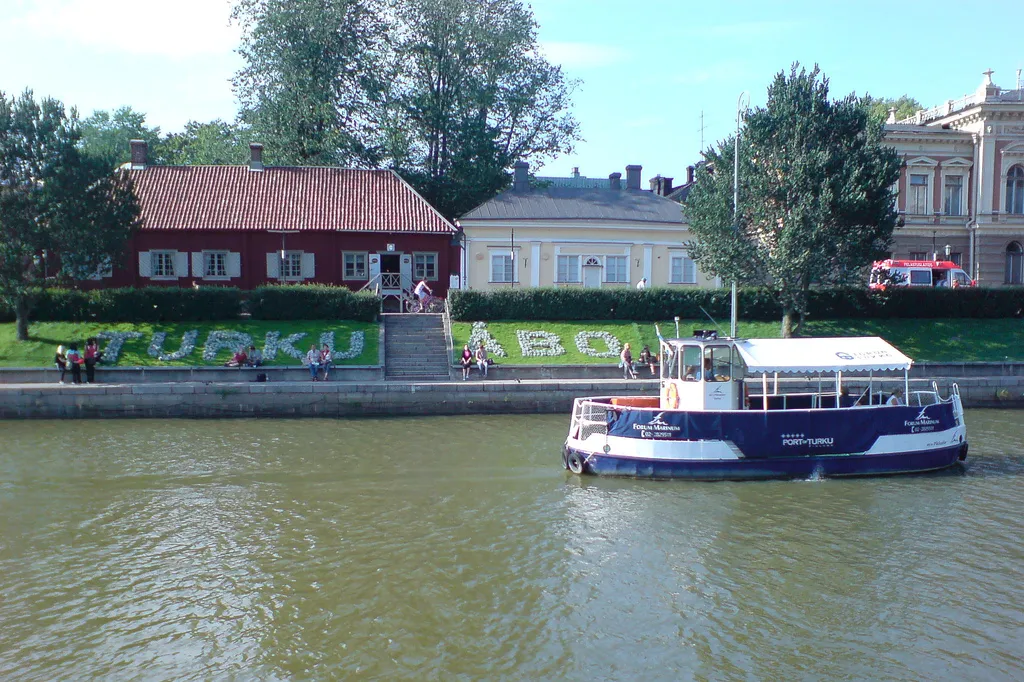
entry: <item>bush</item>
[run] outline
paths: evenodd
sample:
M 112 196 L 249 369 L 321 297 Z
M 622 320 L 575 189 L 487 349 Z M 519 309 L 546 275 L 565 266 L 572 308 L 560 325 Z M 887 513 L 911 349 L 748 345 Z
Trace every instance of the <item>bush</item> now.
M 730 291 L 726 289 L 678 289 L 663 287 L 640 291 L 633 289 L 532 288 L 506 289 L 489 292 L 467 290 L 449 292 L 449 302 L 453 319 L 464 321 L 535 320 L 563 321 L 584 320 L 667 320 L 677 316 L 689 320 L 706 319 L 709 315 L 722 324 L 730 318 Z M 933 318 L 999 318 L 1024 316 L 1024 288 L 1000 288 L 940 289 L 901 287 L 882 292 L 873 292 L 863 288 L 838 287 L 811 290 L 807 314 L 810 319 Z M 739 315 L 743 320 L 760 321 L 780 320 L 782 312 L 771 291 L 764 288 L 744 288 L 739 291 Z
M 68 289 L 46 289 L 36 296 L 29 318 L 35 321 L 165 322 L 192 321 L 208 321 L 238 318 L 241 308 L 242 293 L 238 288 L 220 287 L 203 287 L 198 289 L 170 287 L 148 287 L 139 289 L 131 288 L 86 290 Z M 14 319 L 13 310 L 3 309 L 0 313 L 0 319 L 10 321 Z
M 252 291 L 249 297 L 249 310 L 253 319 L 268 320 L 312 320 L 317 319 L 362 321 L 369 322 L 377 320 L 380 309 L 380 300 L 372 292 L 355 292 L 343 287 L 323 285 L 273 285 L 260 287 Z

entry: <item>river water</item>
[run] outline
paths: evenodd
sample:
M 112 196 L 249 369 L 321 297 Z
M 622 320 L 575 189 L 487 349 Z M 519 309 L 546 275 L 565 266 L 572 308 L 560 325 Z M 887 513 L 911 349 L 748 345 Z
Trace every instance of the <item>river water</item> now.
M 315 420 L 0 422 L 0 680 L 274 680 L 369 679 L 400 680 L 1024 680 L 1024 520 L 1024 419 L 1019 411 L 970 411 L 971 459 L 965 472 L 879 479 L 740 483 L 649 482 L 575 477 L 561 470 L 559 450 L 569 417 L 537 416 Z

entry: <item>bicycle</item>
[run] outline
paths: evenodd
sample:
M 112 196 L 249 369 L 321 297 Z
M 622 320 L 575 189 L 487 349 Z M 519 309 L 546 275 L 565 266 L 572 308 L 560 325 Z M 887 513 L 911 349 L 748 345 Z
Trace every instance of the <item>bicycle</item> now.
M 440 298 L 430 295 L 427 296 L 422 303 L 419 299 L 412 295 L 408 295 L 405 299 L 404 304 L 404 308 L 406 312 L 415 313 L 442 313 L 444 310 L 444 300 Z

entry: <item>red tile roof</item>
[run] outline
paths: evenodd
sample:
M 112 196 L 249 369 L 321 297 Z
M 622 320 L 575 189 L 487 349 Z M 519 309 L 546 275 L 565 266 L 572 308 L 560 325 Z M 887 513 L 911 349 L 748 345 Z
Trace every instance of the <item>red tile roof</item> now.
M 359 170 L 319 167 L 268 167 L 262 171 L 250 171 L 248 166 L 150 166 L 130 171 L 142 208 L 145 229 L 234 230 L 284 230 L 444 233 L 452 233 L 456 229 L 394 172 L 387 170 Z

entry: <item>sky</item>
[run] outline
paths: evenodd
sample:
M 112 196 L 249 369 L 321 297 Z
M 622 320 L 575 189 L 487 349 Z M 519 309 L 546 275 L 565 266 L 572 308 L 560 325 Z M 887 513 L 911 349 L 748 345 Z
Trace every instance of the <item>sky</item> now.
M 983 0 L 973 5 L 945 0 L 922 3 L 862 0 L 692 2 L 688 0 L 631 3 L 605 0 L 535 0 L 531 3 L 539 25 L 539 40 L 546 55 L 577 82 L 573 105 L 583 138 L 573 152 L 531 170 L 543 175 L 569 175 L 577 166 L 583 176 L 604 177 L 631 164 L 643 165 L 644 186 L 656 173 L 683 181 L 687 167 L 700 159 L 700 150 L 733 132 L 738 99 L 747 92 L 752 106 L 763 105 L 771 78 L 795 63 L 820 65 L 836 98 L 853 92 L 887 98 L 909 94 L 927 107 L 973 92 L 982 81 L 982 72 L 991 67 L 995 84 L 1014 89 L 1017 69 L 1024 68 L 1024 0 Z M 0 0 L 0 35 L 6 36 L 0 55 L 0 90 L 11 96 L 27 88 L 77 107 L 81 115 L 126 105 L 147 115 L 147 123 L 166 132 L 180 131 L 189 120 L 234 119 L 238 108 L 230 80 L 243 64 L 236 52 L 241 30 L 230 22 L 229 0 Z

